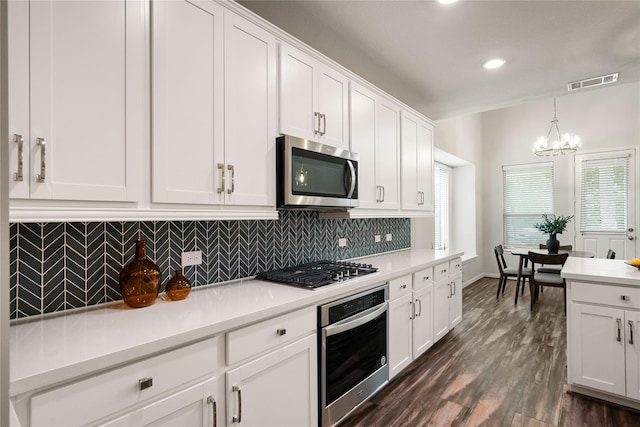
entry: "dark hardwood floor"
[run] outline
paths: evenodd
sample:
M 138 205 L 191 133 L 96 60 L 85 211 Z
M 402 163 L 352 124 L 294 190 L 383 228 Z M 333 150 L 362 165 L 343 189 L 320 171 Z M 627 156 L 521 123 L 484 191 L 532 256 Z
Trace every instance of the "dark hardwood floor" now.
M 516 307 L 513 300 L 514 282 L 509 280 L 504 296 L 496 300 L 497 279 L 484 278 L 463 289 L 463 321 L 377 394 L 343 422 L 340 427 L 363 426 L 480 426 L 640 426 L 640 413 L 567 392 L 566 379 L 566 328 L 561 289 L 547 287 L 531 313 L 528 286 Z

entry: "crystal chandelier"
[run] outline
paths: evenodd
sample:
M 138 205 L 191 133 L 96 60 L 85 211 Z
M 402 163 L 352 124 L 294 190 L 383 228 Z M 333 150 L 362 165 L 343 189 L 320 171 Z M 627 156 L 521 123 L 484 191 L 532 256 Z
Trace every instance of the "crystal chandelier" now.
M 546 137 L 540 136 L 537 138 L 533 148 L 533 153 L 539 156 L 555 156 L 573 153 L 580 147 L 580 138 L 576 135 L 566 133 L 561 136 L 558 126 L 558 120 L 556 114 L 556 100 L 554 97 L 554 116 L 551 122 L 551 126 Z M 555 128 L 555 135 L 552 137 L 552 133 Z M 553 142 L 549 139 L 553 137 Z

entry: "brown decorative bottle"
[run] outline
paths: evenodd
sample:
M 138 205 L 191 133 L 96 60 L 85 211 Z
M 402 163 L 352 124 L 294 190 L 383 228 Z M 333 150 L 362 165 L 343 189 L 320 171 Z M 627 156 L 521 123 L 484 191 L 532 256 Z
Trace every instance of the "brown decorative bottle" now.
M 120 274 L 120 287 L 122 296 L 125 303 L 130 306 L 136 308 L 149 306 L 154 304 L 159 293 L 161 281 L 161 273 L 158 266 L 146 256 L 146 240 L 138 240 L 136 243 L 136 254 L 134 260 L 123 268 Z
M 190 292 L 191 286 L 188 280 L 182 273 L 182 269 L 176 269 L 173 277 L 169 281 L 166 286 L 165 291 L 168 298 L 173 301 L 182 300 L 186 298 Z

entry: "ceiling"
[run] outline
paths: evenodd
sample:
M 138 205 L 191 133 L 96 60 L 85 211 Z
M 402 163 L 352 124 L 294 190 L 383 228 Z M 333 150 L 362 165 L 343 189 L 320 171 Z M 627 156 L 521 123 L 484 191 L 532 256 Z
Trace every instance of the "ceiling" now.
M 640 80 L 640 1 L 523 1 L 500 1 L 464 0 L 445 6 L 434 1 L 405 1 L 397 0 L 375 1 L 328 0 L 318 1 L 257 0 L 238 2 L 262 17 L 434 120 L 501 108 L 545 97 L 567 95 L 567 83 L 619 71 L 618 85 Z M 501 69 L 485 70 L 481 65 L 488 59 L 496 56 L 505 58 L 507 62 Z

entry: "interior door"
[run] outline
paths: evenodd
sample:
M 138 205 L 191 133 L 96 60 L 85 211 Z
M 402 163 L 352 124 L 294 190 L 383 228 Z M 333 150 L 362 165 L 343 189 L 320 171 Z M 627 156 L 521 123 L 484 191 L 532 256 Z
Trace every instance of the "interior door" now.
M 617 259 L 629 259 L 637 256 L 637 199 L 638 183 L 636 158 L 637 154 L 635 149 L 628 149 L 594 153 L 575 155 L 576 243 L 576 249 L 594 252 L 598 258 L 604 258 L 610 248 L 615 251 Z

